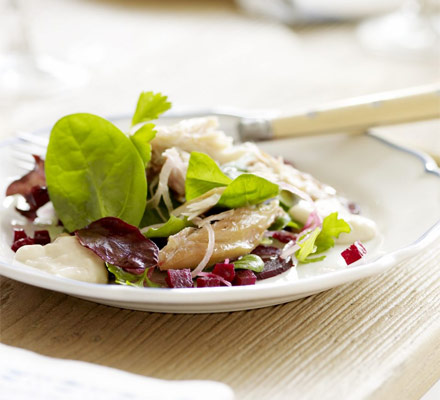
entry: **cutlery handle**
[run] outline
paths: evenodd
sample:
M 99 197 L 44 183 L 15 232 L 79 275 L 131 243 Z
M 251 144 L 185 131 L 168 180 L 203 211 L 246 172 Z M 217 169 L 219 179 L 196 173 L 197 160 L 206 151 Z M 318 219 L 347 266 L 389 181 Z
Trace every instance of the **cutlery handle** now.
M 347 100 L 272 119 L 268 120 L 242 121 L 239 131 L 243 138 L 249 140 L 262 140 L 309 135 L 337 132 L 342 132 L 356 134 L 361 133 L 374 126 L 396 124 L 440 117 L 440 84 L 413 88 L 399 91 L 377 94 Z

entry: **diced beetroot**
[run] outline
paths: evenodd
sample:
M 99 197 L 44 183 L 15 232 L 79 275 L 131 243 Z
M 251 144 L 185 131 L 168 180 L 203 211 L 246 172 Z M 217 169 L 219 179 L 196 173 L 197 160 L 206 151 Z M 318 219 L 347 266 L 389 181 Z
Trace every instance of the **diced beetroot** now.
M 357 261 L 363 257 L 367 252 L 366 248 L 364 246 L 360 241 L 356 241 L 350 246 L 341 253 L 341 255 L 345 260 L 347 265 L 349 265 Z
M 234 285 L 233 286 L 254 285 L 256 282 L 257 278 L 254 272 L 249 270 L 237 270 L 236 273 L 235 277 L 232 283 Z
M 11 248 L 15 253 L 20 247 L 27 245 L 39 244 L 40 245 L 45 245 L 51 242 L 49 234 L 47 230 L 34 231 L 34 238 L 28 237 L 24 230 L 20 228 L 14 228 L 14 239 Z
M 280 230 L 280 231 L 273 232 L 272 237 L 283 243 L 287 243 L 293 240 L 294 241 L 297 239 L 298 235 L 292 233 L 284 230 Z
M 228 282 L 232 282 L 235 276 L 235 274 L 234 265 L 229 263 L 218 263 L 214 266 L 213 273 L 222 277 Z
M 214 274 L 210 274 L 209 276 L 203 276 L 197 277 L 197 287 L 216 287 L 221 286 L 221 282 L 220 277 L 214 276 Z
M 25 233 L 24 229 L 20 228 L 14 228 L 14 242 L 19 241 L 17 240 L 27 238 L 27 234 Z
M 40 230 L 34 232 L 34 240 L 35 244 L 44 245 L 45 245 L 51 242 L 50 236 L 48 231 L 46 230 Z
M 21 247 L 27 245 L 31 245 L 35 244 L 34 239 L 29 237 L 25 237 L 13 242 L 11 249 L 15 252 Z
M 264 260 L 271 257 L 280 255 L 281 253 L 281 249 L 275 247 L 259 245 L 259 246 L 255 248 L 251 253 L 259 256 Z
M 175 270 L 171 269 L 167 271 L 167 276 L 165 280 L 167 284 L 170 288 L 190 288 L 194 287 L 190 269 Z
M 266 279 L 280 274 L 286 271 L 294 266 L 292 259 L 289 257 L 288 259 L 284 259 L 278 256 L 267 259 L 264 260 L 264 270 L 256 275 L 257 279 L 260 280 Z

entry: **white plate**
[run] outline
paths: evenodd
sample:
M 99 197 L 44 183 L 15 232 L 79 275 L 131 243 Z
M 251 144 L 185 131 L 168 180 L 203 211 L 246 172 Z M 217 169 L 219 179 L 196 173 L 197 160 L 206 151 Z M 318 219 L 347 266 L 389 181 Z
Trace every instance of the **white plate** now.
M 12 240 L 11 220 L 18 217 L 16 213 L 3 210 L 1 214 L 0 239 L 0 274 L 25 283 L 113 306 L 148 311 L 186 313 L 221 312 L 256 308 L 284 303 L 383 272 L 405 258 L 415 254 L 428 246 L 440 233 L 440 174 L 433 161 L 427 156 L 401 148 L 370 135 L 357 136 L 334 135 L 330 136 L 278 141 L 263 144 L 262 147 L 272 154 L 280 155 L 293 162 L 301 169 L 311 173 L 323 181 L 332 185 L 349 198 L 360 205 L 363 213 L 377 222 L 381 235 L 379 239 L 366 244 L 369 251 L 365 262 L 344 267 L 337 248 L 326 262 L 300 266 L 278 277 L 259 282 L 255 286 L 183 289 L 143 289 L 113 285 L 90 284 L 54 276 L 27 266 L 12 266 L 13 254 L 9 247 Z M 23 172 L 17 168 L 11 149 L 18 142 L 11 140 L 0 147 L 2 196 L 8 183 Z

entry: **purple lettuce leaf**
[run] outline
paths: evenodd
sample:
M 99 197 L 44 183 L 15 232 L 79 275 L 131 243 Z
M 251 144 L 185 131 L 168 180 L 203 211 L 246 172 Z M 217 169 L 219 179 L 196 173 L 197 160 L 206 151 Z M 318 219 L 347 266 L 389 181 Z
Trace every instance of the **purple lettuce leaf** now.
M 76 231 L 75 234 L 81 244 L 91 250 L 102 259 L 106 262 L 115 265 L 132 274 L 141 275 L 146 268 L 150 268 L 156 266 L 158 262 L 159 249 L 155 243 L 143 235 L 138 228 L 125 222 L 118 218 L 114 217 L 105 217 L 93 222 L 84 228 Z

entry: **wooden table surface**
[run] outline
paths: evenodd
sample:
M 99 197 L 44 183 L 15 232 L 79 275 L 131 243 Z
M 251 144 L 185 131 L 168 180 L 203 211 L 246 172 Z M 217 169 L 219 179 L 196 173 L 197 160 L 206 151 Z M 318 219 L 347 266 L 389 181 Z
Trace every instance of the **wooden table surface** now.
M 55 357 L 83 360 L 145 375 L 168 379 L 214 379 L 231 385 L 239 399 L 418 399 L 440 376 L 440 243 L 438 239 L 429 248 L 383 274 L 287 304 L 257 310 L 206 315 L 180 315 L 149 313 L 112 308 L 1 278 L 0 333 L 2 342 Z M 432 82 L 440 79 L 439 61 L 413 60 L 409 62 L 374 57 L 358 46 L 352 24 L 335 24 L 294 29 L 241 14 L 228 2 L 163 2 L 73 1 L 35 0 L 28 10 L 34 48 L 79 63 L 89 71 L 91 79 L 86 87 L 64 93 L 56 98 L 10 103 L 0 108 L 1 137 L 9 137 L 16 129 L 32 129 L 50 125 L 62 114 L 83 110 L 107 115 L 132 110 L 139 90 L 161 90 L 179 105 L 217 106 L 224 105 L 240 108 L 288 110 L 296 106 Z M 429 148 L 438 131 L 428 127 L 424 145 Z M 81 31 L 76 28 L 81 19 Z

